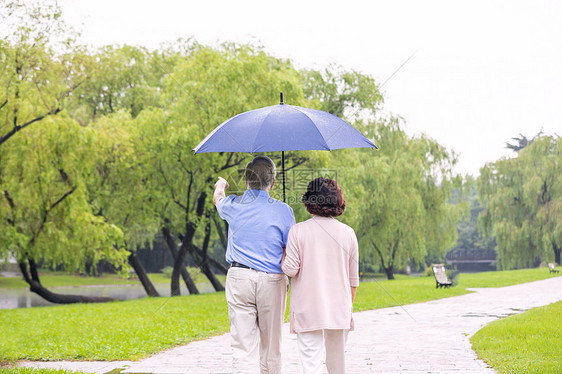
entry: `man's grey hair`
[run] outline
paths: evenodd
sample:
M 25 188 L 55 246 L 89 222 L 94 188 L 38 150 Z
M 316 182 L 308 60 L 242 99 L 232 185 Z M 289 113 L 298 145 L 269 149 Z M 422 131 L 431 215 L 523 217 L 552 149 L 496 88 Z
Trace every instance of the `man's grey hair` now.
M 273 161 L 268 156 L 258 156 L 246 165 L 245 174 L 248 186 L 251 189 L 268 190 L 275 179 L 276 173 L 276 167 Z

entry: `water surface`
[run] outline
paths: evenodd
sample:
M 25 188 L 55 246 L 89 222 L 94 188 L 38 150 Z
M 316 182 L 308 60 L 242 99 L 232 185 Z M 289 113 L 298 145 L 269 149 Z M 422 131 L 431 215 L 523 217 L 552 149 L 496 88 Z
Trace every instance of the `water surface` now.
M 137 285 L 115 285 L 93 286 L 67 287 L 57 287 L 49 288 L 50 291 L 63 294 L 73 294 L 89 296 L 94 296 L 111 297 L 120 300 L 129 300 L 147 297 L 147 294 L 140 283 Z M 60 305 L 49 302 L 27 289 L 0 289 L 0 309 L 8 309 L 34 307 Z M 170 284 L 156 284 L 155 287 L 161 296 L 171 296 Z M 209 283 L 200 283 L 196 285 L 201 293 L 205 293 L 214 292 L 213 286 Z M 185 284 L 181 284 L 181 295 L 188 295 L 189 293 L 186 288 Z

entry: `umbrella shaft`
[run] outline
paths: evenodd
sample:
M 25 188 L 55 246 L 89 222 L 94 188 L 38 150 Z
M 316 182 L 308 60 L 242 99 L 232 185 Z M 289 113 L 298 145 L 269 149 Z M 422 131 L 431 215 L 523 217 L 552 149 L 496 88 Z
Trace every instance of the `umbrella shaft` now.
M 283 192 L 283 202 L 286 202 L 285 182 L 285 162 L 284 151 L 282 151 L 282 174 Z

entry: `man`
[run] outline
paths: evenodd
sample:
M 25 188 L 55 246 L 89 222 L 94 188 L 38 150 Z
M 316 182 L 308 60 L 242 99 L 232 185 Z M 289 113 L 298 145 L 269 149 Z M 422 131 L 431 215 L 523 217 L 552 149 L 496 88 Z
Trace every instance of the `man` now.
M 231 341 L 234 373 L 257 373 L 256 367 L 251 365 L 259 347 L 260 365 L 260 373 L 276 374 L 281 373 L 281 350 L 282 328 L 286 303 L 288 279 L 281 269 L 281 261 L 289 230 L 295 223 L 293 211 L 287 204 L 270 197 L 268 192 L 274 186 L 276 171 L 275 165 L 271 159 L 265 156 L 257 156 L 246 166 L 245 175 L 247 189 L 242 196 L 231 195 L 226 197 L 225 191 L 229 186 L 228 182 L 220 176 L 216 183 L 213 199 L 221 218 L 227 221 L 229 225 L 226 259 L 231 265 L 227 275 L 226 286 L 226 293 L 231 331 Z

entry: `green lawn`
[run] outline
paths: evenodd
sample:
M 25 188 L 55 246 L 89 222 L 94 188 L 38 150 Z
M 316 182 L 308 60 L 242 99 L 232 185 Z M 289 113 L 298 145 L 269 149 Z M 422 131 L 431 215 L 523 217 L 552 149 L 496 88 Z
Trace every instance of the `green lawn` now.
M 57 369 L 37 369 L 33 368 L 11 367 L 4 367 L 0 366 L 0 373 L 5 374 L 79 374 L 83 372 L 77 371 L 73 371 Z
M 102 304 L 80 304 L 61 306 L 0 310 L 0 361 L 14 361 L 22 359 L 35 360 L 134 360 L 177 345 L 219 334 L 228 331 L 227 308 L 223 293 L 208 294 L 167 298 L 151 298 Z M 511 284 L 519 279 L 519 283 L 551 277 L 547 269 L 534 269 L 472 274 L 460 274 L 457 287 L 436 289 L 433 277 L 411 277 L 398 275 L 396 280 L 363 281 L 358 290 L 354 311 L 359 311 L 421 302 L 468 293 L 466 288 L 477 287 L 496 287 Z
M 524 313 L 493 322 L 476 333 L 471 339 L 474 348 L 479 357 L 483 359 L 500 373 L 518 373 L 554 374 L 562 373 L 562 301 L 543 307 L 534 309 Z
M 119 302 L 95 304 L 78 304 L 59 306 L 4 310 L 0 311 L 0 361 L 13 361 L 21 359 L 36 360 L 106 360 L 137 359 L 174 346 L 225 332 L 228 328 L 227 308 L 224 299 L 224 293 L 215 293 L 180 297 L 150 298 Z
M 545 279 L 552 277 L 553 275 L 549 273 L 548 268 L 536 268 L 532 269 L 525 269 L 505 271 L 486 272 L 478 273 L 461 273 L 459 276 L 459 285 L 466 288 L 477 288 L 502 287 Z
M 361 283 L 357 291 L 356 299 L 354 305 L 354 311 L 362 311 L 415 303 L 453 296 L 465 294 L 469 292 L 462 287 L 456 287 L 435 289 L 435 282 L 433 277 L 412 277 L 400 275 L 396 275 L 396 279 L 391 281 L 378 279 L 370 281 L 365 281 Z

